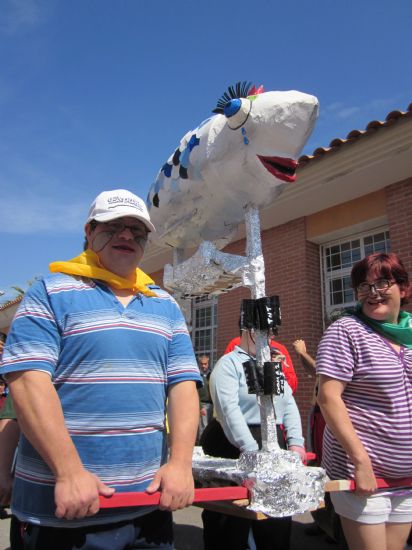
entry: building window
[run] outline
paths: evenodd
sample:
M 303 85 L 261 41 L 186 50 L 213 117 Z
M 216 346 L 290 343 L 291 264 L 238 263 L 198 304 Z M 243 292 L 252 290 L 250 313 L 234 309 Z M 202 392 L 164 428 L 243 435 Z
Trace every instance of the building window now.
M 192 341 L 196 356 L 204 355 L 208 355 L 210 359 L 210 365 L 213 366 L 217 359 L 217 297 L 209 298 L 205 296 L 192 299 Z
M 325 316 L 328 320 L 335 313 L 339 312 L 342 308 L 355 305 L 356 302 L 354 292 L 351 287 L 350 278 L 350 274 L 353 264 L 370 254 L 376 252 L 390 252 L 390 242 L 389 233 L 386 229 L 377 232 L 355 236 L 350 239 L 341 240 L 323 245 L 322 250 Z

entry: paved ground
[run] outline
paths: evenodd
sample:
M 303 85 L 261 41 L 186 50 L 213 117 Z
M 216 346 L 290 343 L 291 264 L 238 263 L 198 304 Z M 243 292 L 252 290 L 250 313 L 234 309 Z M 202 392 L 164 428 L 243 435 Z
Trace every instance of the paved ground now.
M 175 546 L 176 550 L 203 550 L 202 529 L 202 524 L 200 516 L 202 509 L 192 506 L 187 509 L 174 513 L 175 529 Z M 326 535 L 314 536 L 305 535 L 305 529 L 314 523 L 310 514 L 305 514 L 300 516 L 295 516 L 293 521 L 291 550 L 338 550 L 338 546 L 332 541 L 328 542 Z
M 201 509 L 193 506 L 174 514 L 175 528 L 175 550 L 203 550 Z M 337 550 L 337 545 L 326 541 L 326 536 L 309 536 L 304 533 L 304 530 L 312 521 L 310 514 L 294 517 L 292 532 L 292 545 L 291 550 Z M 8 529 L 9 531 L 9 519 L 4 519 L 0 521 L 0 550 L 7 550 L 9 546 Z
M 193 506 L 174 514 L 175 528 L 175 550 L 203 550 L 201 513 L 201 509 Z M 310 536 L 304 531 L 314 523 L 310 514 L 293 517 L 292 537 L 291 550 L 338 550 L 338 545 L 325 535 Z M 0 519 L 0 550 L 9 550 L 9 545 L 8 531 L 9 529 L 9 519 Z

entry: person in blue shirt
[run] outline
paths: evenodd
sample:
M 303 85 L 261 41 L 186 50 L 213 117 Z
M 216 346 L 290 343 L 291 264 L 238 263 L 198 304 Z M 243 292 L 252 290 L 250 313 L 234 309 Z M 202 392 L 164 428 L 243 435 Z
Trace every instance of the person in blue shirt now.
M 197 364 L 183 317 L 174 299 L 161 289 L 139 268 L 149 232 L 154 230 L 144 202 L 126 189 L 102 192 L 92 203 L 85 227 L 87 249 L 75 259 L 50 264 L 52 274 L 41 279 L 27 291 L 13 322 L 5 349 L 0 373 L 7 379 L 23 435 L 19 445 L 12 499 L 12 511 L 25 525 L 24 545 L 33 550 L 48 548 L 118 550 L 129 548 L 173 548 L 171 511 L 190 505 L 194 494 L 191 462 L 198 421 L 199 405 L 196 385 L 201 383 Z M 109 497 L 115 492 L 156 491 L 161 490 L 160 507 L 131 507 L 100 510 L 99 496 Z M 170 447 L 168 451 L 165 425 L 166 403 L 170 429 Z
M 236 346 L 233 351 L 221 357 L 215 366 L 210 378 L 210 391 L 212 398 L 215 418 L 206 428 L 201 439 L 202 450 L 208 455 L 225 458 L 238 458 L 242 451 L 257 451 L 261 445 L 261 424 L 260 409 L 255 394 L 249 394 L 243 363 L 256 356 L 256 348 L 253 333 L 244 329 L 241 333 L 240 345 Z M 290 544 L 291 526 L 291 517 L 271 518 L 264 521 L 251 520 L 204 510 L 202 514 L 204 533 L 205 550 L 244 550 L 248 548 L 249 533 L 251 529 L 257 550 L 288 550 Z M 284 395 L 273 396 L 279 446 L 295 452 L 305 459 L 305 452 L 300 415 L 289 384 L 284 381 Z

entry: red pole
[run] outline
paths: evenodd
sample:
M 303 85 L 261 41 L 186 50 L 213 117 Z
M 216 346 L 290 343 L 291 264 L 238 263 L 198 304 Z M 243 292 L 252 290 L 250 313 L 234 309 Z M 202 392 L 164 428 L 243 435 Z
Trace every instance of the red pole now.
M 159 504 L 161 493 L 157 492 L 150 494 L 143 492 L 131 492 L 127 493 L 115 493 L 110 497 L 100 496 L 100 508 L 110 508 L 127 507 L 147 505 L 155 505 Z M 194 502 L 220 501 L 246 499 L 248 498 L 248 492 L 247 488 L 238 486 L 228 486 L 230 487 L 207 488 L 195 489 L 195 495 Z

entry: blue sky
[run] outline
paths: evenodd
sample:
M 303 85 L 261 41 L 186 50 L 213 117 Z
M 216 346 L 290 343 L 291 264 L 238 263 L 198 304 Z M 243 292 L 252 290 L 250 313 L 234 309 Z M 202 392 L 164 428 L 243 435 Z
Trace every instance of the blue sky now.
M 282 2 L 272 0 L 238 1 L 230 4 L 215 0 L 200 2 L 177 0 L 1 0 L 0 19 L 0 187 L 2 260 L 0 274 L 0 290 L 15 285 L 25 287 L 33 277 L 47 273 L 49 261 L 68 259 L 81 252 L 84 222 L 90 202 L 101 190 L 125 187 L 145 197 L 159 170 L 186 132 L 208 117 L 226 86 L 243 79 L 264 85 L 266 90 L 297 89 L 318 96 L 322 108 L 318 124 L 304 152 L 312 152 L 317 146 L 327 146 L 334 137 L 345 137 L 350 130 L 364 127 L 371 119 L 382 119 L 393 109 L 405 110 L 412 99 L 412 72 L 410 68 L 412 13 L 411 0 L 349 0 L 345 2 L 290 0 Z

